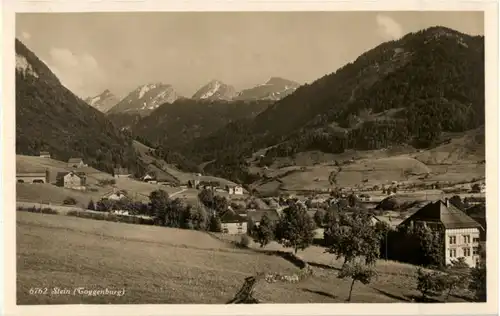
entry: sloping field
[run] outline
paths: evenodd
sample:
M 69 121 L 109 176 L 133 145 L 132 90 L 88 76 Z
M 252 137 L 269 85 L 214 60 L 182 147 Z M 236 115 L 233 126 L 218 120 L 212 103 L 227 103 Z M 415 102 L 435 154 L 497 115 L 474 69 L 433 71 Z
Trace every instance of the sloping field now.
M 187 182 L 191 180 L 197 179 L 201 181 L 217 181 L 221 183 L 221 185 L 234 185 L 235 183 L 225 179 L 216 177 L 209 176 L 205 176 L 197 177 L 192 173 L 184 172 L 180 170 L 174 166 L 166 163 L 162 160 L 157 160 L 164 166 L 162 171 L 172 176 L 177 179 L 183 184 L 187 184 Z M 139 142 L 134 141 L 134 147 L 141 155 L 142 160 L 148 164 L 152 164 L 157 159 L 150 156 L 148 152 L 151 148 Z
M 56 182 L 56 177 L 58 172 L 67 172 L 75 169 L 73 168 L 69 168 L 66 162 L 64 162 L 48 158 L 42 158 L 34 156 L 16 155 L 16 171 L 20 172 L 45 171 L 47 168 L 49 171 L 49 182 L 54 183 Z M 85 172 L 88 176 L 87 183 L 94 184 L 103 179 L 113 179 L 112 175 L 103 172 L 90 167 L 85 167 L 81 168 L 78 168 L 77 171 Z
M 98 221 L 57 215 L 49 215 L 17 212 L 17 304 L 68 304 L 91 303 L 95 304 L 158 303 L 213 303 L 222 304 L 231 299 L 243 283 L 244 278 L 261 271 L 288 274 L 297 273 L 297 268 L 287 261 L 277 256 L 256 251 L 237 249 L 202 232 Z M 273 303 L 320 303 L 345 302 L 350 285 L 350 281 L 336 279 L 336 269 L 315 267 L 313 276 L 298 284 L 260 282 L 255 289 L 255 296 L 264 302 Z M 410 286 L 393 276 L 391 283 L 378 281 L 368 286 L 356 284 L 353 294 L 353 302 L 395 302 L 407 300 L 401 295 L 414 292 L 404 286 Z M 125 296 L 51 295 L 51 290 L 55 287 L 72 290 L 76 287 L 84 287 L 88 289 L 125 289 Z M 33 287 L 48 287 L 48 294 L 30 295 L 28 290 Z
M 435 148 L 414 155 L 415 158 L 427 164 L 455 164 L 459 165 L 466 164 L 477 163 L 485 159 L 485 136 L 484 125 L 483 127 L 469 131 L 467 133 L 456 136 L 450 135 L 450 141 Z
M 158 184 L 152 184 L 132 179 L 128 178 L 117 178 L 116 181 L 116 187 L 120 189 L 125 190 L 129 193 L 129 195 L 132 199 L 140 201 L 145 199 L 148 200 L 148 197 L 151 192 L 159 189 L 163 190 L 170 194 L 181 190 L 178 188 L 174 188 Z
M 91 191 L 85 192 L 58 187 L 51 184 L 36 184 L 16 183 L 16 201 L 33 202 L 45 204 L 52 204 L 61 205 L 66 198 L 71 197 L 75 199 L 78 207 L 86 207 L 91 199 L 95 202 L 104 194 L 106 190 L 99 192 L 93 192 Z
M 304 171 L 298 170 L 280 178 L 283 182 L 283 188 L 287 190 L 318 190 L 331 188 L 329 178 L 334 175 L 338 186 L 342 187 L 346 186 L 353 187 L 356 185 L 379 185 L 391 183 L 391 181 L 401 181 L 406 180 L 405 172 L 419 175 L 429 173 L 431 170 L 424 164 L 410 157 L 400 156 L 396 157 L 373 159 L 364 159 L 358 160 L 351 164 L 344 165 L 340 167 L 336 167 L 328 165 L 319 165 L 306 167 Z

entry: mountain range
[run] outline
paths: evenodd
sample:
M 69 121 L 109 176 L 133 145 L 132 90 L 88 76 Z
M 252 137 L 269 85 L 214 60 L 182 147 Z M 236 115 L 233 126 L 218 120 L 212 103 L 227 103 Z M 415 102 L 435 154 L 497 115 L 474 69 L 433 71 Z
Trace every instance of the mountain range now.
M 310 84 L 303 85 L 287 97 L 275 102 L 253 119 L 233 122 L 204 138 L 197 139 L 182 150 L 184 155 L 200 161 L 213 161 L 205 166 L 206 171 L 229 177 L 234 181 L 246 182 L 246 159 L 259 149 L 271 147 L 264 153 L 267 158 L 291 156 L 304 151 L 317 150 L 327 153 L 341 153 L 349 149 L 358 150 L 372 150 L 405 144 L 418 148 L 431 148 L 439 144 L 446 133 L 461 133 L 484 125 L 484 37 L 466 35 L 445 27 L 432 27 L 421 31 L 407 34 L 399 40 L 383 43 L 361 55 L 356 60 Z
M 437 147 L 451 134 L 463 133 L 484 126 L 484 37 L 467 35 L 445 27 L 433 27 L 405 35 L 401 39 L 380 44 L 334 72 L 302 86 L 281 78 L 272 78 L 264 84 L 236 93 L 231 87 L 215 79 L 188 99 L 180 97 L 170 85 L 157 83 L 140 86 L 107 112 L 106 116 L 79 99 L 61 84 L 48 68 L 20 42 L 16 40 L 16 128 L 17 152 L 29 154 L 45 148 L 64 158 L 78 154 L 105 168 L 115 163 L 133 166 L 134 152 L 130 152 L 130 134 L 136 139 L 167 152 L 163 157 L 187 161 L 186 165 L 204 164 L 204 171 L 242 183 L 251 183 L 258 176 L 250 171 L 247 159 L 260 149 L 267 160 L 293 156 L 299 153 L 313 151 L 336 154 L 351 150 L 361 151 L 387 148 L 402 145 L 425 149 Z
M 172 85 L 160 83 L 153 84 L 146 84 L 138 87 L 127 95 L 124 99 L 119 100 L 107 89 L 102 93 L 96 96 L 90 97 L 84 100 L 89 104 L 104 113 L 115 114 L 139 114 L 142 116 L 148 115 L 162 104 L 170 104 L 179 99 L 186 99 L 176 92 Z M 219 80 L 212 80 L 194 93 L 191 99 L 195 100 L 228 101 L 250 101 L 267 100 L 276 101 L 290 94 L 299 87 L 298 83 L 285 79 L 277 77 L 273 77 L 265 83 L 254 87 L 237 92 L 233 86 L 226 84 Z
M 165 103 L 171 103 L 180 98 L 182 98 L 182 96 L 178 94 L 170 84 L 158 83 L 149 83 L 138 87 L 127 95 L 127 96 L 114 106 L 107 112 L 112 113 L 148 113 L 156 109 L 161 105 Z

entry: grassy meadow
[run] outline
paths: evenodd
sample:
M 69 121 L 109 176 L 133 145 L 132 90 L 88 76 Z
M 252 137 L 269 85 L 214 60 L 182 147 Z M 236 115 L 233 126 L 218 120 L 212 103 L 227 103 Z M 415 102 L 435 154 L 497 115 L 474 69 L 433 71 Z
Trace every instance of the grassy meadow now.
M 260 272 L 275 272 L 283 274 L 292 274 L 298 272 L 298 268 L 284 259 L 275 255 L 270 250 L 279 249 L 279 245 L 273 243 L 263 250 L 254 248 L 240 249 L 227 242 L 201 232 L 158 227 L 90 220 L 60 215 L 36 214 L 17 211 L 17 304 L 140 304 L 173 303 L 177 304 L 198 303 L 225 304 L 238 291 L 245 278 Z M 313 276 L 297 284 L 259 282 L 255 290 L 255 297 L 267 303 L 323 303 L 344 302 L 347 297 L 350 281 L 336 278 L 339 263 L 315 246 L 298 254 L 311 263 L 314 270 Z M 378 264 L 379 277 L 370 285 L 355 284 L 352 302 L 403 302 L 417 294 L 412 274 L 414 267 L 391 262 Z M 125 296 L 50 295 L 50 288 L 72 289 L 82 287 L 89 289 L 125 289 Z M 34 287 L 49 288 L 49 294 L 30 295 L 29 290 Z

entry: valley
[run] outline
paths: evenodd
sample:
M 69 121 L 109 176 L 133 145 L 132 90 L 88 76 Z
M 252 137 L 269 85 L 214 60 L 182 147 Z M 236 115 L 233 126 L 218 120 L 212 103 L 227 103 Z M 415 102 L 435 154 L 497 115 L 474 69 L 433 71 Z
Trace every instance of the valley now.
M 462 302 L 483 301 L 486 254 L 486 154 L 484 95 L 484 36 L 467 35 L 446 27 L 433 26 L 375 46 L 342 67 L 304 85 L 275 75 L 257 85 L 241 89 L 214 78 L 187 98 L 173 84 L 152 80 L 119 97 L 109 90 L 83 100 L 67 88 L 43 61 L 20 40 L 16 40 L 16 182 L 17 304 L 177 304 L 399 302 Z M 31 295 L 33 287 L 70 288 L 77 284 L 82 287 L 124 289 L 126 296 Z M 255 288 L 243 285 L 253 280 Z

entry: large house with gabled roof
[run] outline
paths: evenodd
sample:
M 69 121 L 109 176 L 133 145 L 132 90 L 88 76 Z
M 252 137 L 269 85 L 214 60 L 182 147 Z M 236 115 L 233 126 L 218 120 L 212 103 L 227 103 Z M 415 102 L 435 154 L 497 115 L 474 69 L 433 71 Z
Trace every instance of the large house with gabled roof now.
M 463 257 L 469 266 L 474 267 L 479 263 L 480 257 L 480 252 L 479 248 L 480 242 L 480 231 L 484 229 L 479 223 L 462 211 L 457 208 L 446 199 L 445 201 L 440 200 L 433 202 L 427 204 L 411 216 L 404 220 L 399 226 L 404 227 L 419 225 L 423 225 L 443 233 L 444 251 L 443 255 L 446 264 L 450 264 L 454 260 Z

